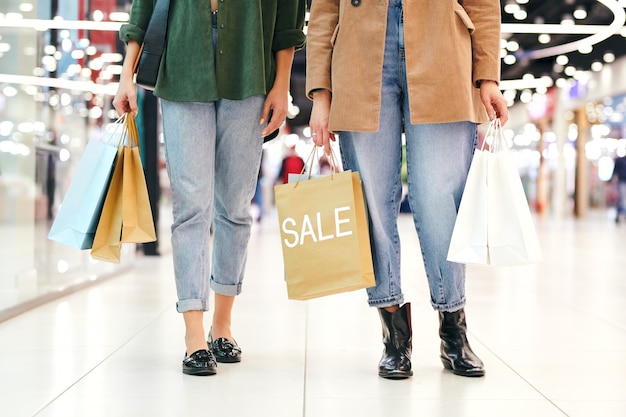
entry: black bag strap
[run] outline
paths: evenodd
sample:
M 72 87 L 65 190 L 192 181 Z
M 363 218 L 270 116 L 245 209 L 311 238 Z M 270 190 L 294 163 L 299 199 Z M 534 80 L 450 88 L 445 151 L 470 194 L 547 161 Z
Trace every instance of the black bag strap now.
M 144 37 L 143 48 L 147 53 L 158 55 L 162 55 L 164 48 L 167 29 L 170 0 L 157 0 L 156 4 Z

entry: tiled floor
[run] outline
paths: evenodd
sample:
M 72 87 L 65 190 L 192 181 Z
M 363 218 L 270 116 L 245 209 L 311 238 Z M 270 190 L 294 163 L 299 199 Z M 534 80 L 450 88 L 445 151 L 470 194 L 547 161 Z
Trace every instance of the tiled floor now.
M 414 378 L 398 382 L 377 377 L 377 364 L 382 348 L 377 312 L 366 305 L 365 294 L 361 291 L 304 302 L 288 300 L 282 277 L 282 260 L 275 217 L 268 216 L 253 228 L 244 292 L 236 302 L 233 331 L 244 352 L 243 363 L 220 365 L 217 376 L 197 377 L 182 375 L 180 366 L 184 351 L 182 317 L 174 310 L 175 295 L 169 251 L 159 258 L 138 258 L 134 270 L 44 305 L 0 324 L 0 415 L 4 417 L 163 416 L 307 417 L 398 416 L 455 417 L 469 416 L 538 417 L 565 417 L 626 416 L 626 259 L 626 225 L 617 225 L 604 213 L 594 213 L 584 220 L 536 220 L 546 261 L 538 265 L 504 269 L 468 267 L 468 318 L 471 345 L 488 366 L 486 378 L 461 378 L 444 371 L 438 357 L 437 317 L 430 307 L 417 240 L 408 217 L 401 217 L 405 293 L 413 308 Z

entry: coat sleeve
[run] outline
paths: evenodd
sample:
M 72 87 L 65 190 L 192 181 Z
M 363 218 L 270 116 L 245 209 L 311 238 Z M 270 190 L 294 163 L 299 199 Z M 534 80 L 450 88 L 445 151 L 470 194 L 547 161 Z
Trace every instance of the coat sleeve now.
M 469 16 L 475 27 L 471 35 L 472 39 L 473 84 L 479 86 L 481 80 L 492 80 L 498 82 L 500 81 L 500 45 L 501 15 L 500 2 L 496 0 L 460 0 L 459 2 L 463 7 Z
M 339 18 L 339 0 L 314 0 L 312 4 L 307 32 L 306 65 L 306 93 L 307 97 L 311 98 L 311 91 L 317 89 L 327 89 L 332 92 L 331 71 L 331 63 L 334 37 L 338 30 Z

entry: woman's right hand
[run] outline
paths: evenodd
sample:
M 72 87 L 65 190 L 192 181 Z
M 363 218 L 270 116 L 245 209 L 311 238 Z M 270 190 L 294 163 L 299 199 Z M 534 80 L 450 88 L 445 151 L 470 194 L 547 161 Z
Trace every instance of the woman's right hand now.
M 113 100 L 113 105 L 119 117 L 128 112 L 129 112 L 136 116 L 138 112 L 136 87 L 134 81 L 134 64 L 139 54 L 140 46 L 136 41 L 129 41 L 126 51 L 126 55 L 124 61 L 117 92 Z
M 138 112 L 136 87 L 133 80 L 132 73 L 131 76 L 121 76 L 117 92 L 113 100 L 113 105 L 119 117 L 129 112 L 136 116 Z
M 311 132 L 312 139 L 316 146 L 323 146 L 326 154 L 329 155 L 331 151 L 330 142 L 336 140 L 334 132 L 329 131 L 328 126 L 331 101 L 331 95 L 330 91 L 325 89 L 316 91 L 312 95 L 313 101 L 313 105 L 309 124 Z

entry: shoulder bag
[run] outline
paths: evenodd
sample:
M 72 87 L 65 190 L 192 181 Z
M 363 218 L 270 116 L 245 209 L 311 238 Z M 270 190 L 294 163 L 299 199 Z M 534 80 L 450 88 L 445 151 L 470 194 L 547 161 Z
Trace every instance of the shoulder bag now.
M 158 76 L 159 69 L 162 56 L 165 46 L 170 0 L 157 0 L 140 50 L 134 66 L 134 71 L 136 75 L 136 84 L 148 90 L 154 90 Z

